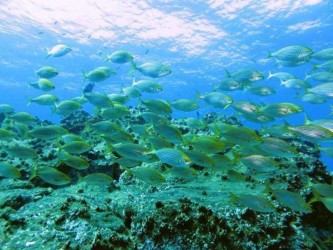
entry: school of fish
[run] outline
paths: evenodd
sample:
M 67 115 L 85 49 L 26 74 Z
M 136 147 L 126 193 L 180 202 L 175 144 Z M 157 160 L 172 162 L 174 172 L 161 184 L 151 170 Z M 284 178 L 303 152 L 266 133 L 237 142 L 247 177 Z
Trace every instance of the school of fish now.
M 74 180 L 70 175 L 57 169 L 60 164 L 65 164 L 79 175 L 79 180 L 94 185 L 108 185 L 113 181 L 112 177 L 100 172 L 81 176 L 80 172 L 91 167 L 90 159 L 84 154 L 96 148 L 95 141 L 103 146 L 103 153 L 113 164 L 117 164 L 128 174 L 151 185 L 162 185 L 167 182 L 166 174 L 193 182 L 202 169 L 224 173 L 229 180 L 246 181 L 246 175 L 238 170 L 240 166 L 253 174 L 275 173 L 280 167 L 278 159 L 296 159 L 300 153 L 287 139 L 299 139 L 309 141 L 318 146 L 318 150 L 333 158 L 333 147 L 322 147 L 320 143 L 333 141 L 333 119 L 309 120 L 303 107 L 294 103 L 286 102 L 259 104 L 245 100 L 234 100 L 227 93 L 233 91 L 248 91 L 261 97 L 273 95 L 280 90 L 270 87 L 268 79 L 275 78 L 280 79 L 282 87 L 296 89 L 298 99 L 314 105 L 327 102 L 333 95 L 333 47 L 316 52 L 305 46 L 293 45 L 269 53 L 268 60 L 275 60 L 279 67 L 295 67 L 307 63 L 313 64 L 313 70 L 307 73 L 304 79 L 300 79 L 291 73 L 286 71 L 264 73 L 253 69 L 244 69 L 234 72 L 226 70 L 226 78 L 215 84 L 213 92 L 199 93 L 192 99 L 181 98 L 173 101 L 146 98 L 149 93 L 160 93 L 165 87 L 157 79 L 173 73 L 169 66 L 161 62 L 150 62 L 138 63 L 133 55 L 125 51 L 117 51 L 105 56 L 105 64 L 130 64 L 132 73 L 137 72 L 143 79 L 134 79 L 130 86 L 123 87 L 120 93 L 105 93 L 94 91 L 94 86 L 115 75 L 116 71 L 109 66 L 102 66 L 83 73 L 83 82 L 87 85 L 80 96 L 65 101 L 51 93 L 56 87 L 51 78 L 59 77 L 59 71 L 51 66 L 43 66 L 35 71 L 38 80 L 27 84 L 41 91 L 41 95 L 29 99 L 28 104 L 51 107 L 53 115 L 67 116 L 83 109 L 85 103 L 95 106 L 95 123 L 86 124 L 82 134 L 73 134 L 60 124 L 44 124 L 36 117 L 26 112 L 16 111 L 11 104 L 0 104 L 0 114 L 3 118 L 0 129 L 0 177 L 5 178 L 18 179 L 23 178 L 22 167 L 14 164 L 12 159 L 22 159 L 31 165 L 29 179 L 37 178 L 52 185 L 59 186 L 72 184 Z M 276 212 L 275 206 L 271 202 L 272 197 L 285 207 L 299 213 L 311 213 L 311 202 L 322 202 L 333 214 L 333 183 L 309 183 L 313 193 L 312 199 L 308 201 L 297 192 L 272 187 L 267 181 L 265 194 L 259 196 L 249 193 L 237 194 L 230 192 L 230 198 L 233 203 L 250 208 L 258 212 Z M 198 117 L 181 118 L 177 123 L 172 117 L 173 112 L 191 112 L 199 110 L 202 102 L 220 110 L 221 114 L 227 109 L 233 109 L 235 113 L 250 122 L 262 124 L 262 129 L 258 131 L 250 128 L 221 121 L 208 122 Z M 30 142 L 34 140 L 39 140 L 53 144 L 57 149 L 57 164 L 53 166 L 40 165 L 40 154 L 33 149 Z M 62 57 L 73 51 L 69 46 L 59 44 L 55 46 L 47 52 L 48 63 L 54 57 Z M 291 126 L 286 120 L 289 116 L 303 112 L 306 118 L 303 125 Z M 132 99 L 138 99 L 138 107 L 131 108 L 125 104 Z M 277 124 L 268 125 L 275 121 L 281 121 Z M 165 168 L 156 168 L 156 163 Z M 180 126 L 182 122 L 188 129 Z M 134 120 L 128 117 L 135 116 Z

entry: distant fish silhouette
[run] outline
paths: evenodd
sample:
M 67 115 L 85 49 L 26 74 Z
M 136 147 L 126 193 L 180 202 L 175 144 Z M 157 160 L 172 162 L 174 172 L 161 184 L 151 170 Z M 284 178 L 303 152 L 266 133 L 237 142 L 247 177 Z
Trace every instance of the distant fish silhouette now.
M 92 92 L 92 91 L 94 87 L 94 83 L 90 83 L 86 85 L 83 91 L 84 93 L 91 92 Z

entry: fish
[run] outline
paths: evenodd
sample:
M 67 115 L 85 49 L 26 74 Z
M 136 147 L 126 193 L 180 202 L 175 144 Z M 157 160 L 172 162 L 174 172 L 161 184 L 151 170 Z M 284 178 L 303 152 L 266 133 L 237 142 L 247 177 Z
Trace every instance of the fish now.
M 232 169 L 227 169 L 226 174 L 228 180 L 232 182 L 243 182 L 247 181 L 248 177 L 243 173 L 236 171 Z
M 320 183 L 315 183 L 317 184 L 312 184 L 311 187 L 312 190 L 319 195 L 324 197 L 333 198 L 333 186 L 332 184 Z
M 276 66 L 277 68 L 286 67 L 297 67 L 308 62 L 310 60 L 310 56 L 297 60 L 286 61 L 284 60 L 276 60 Z
M 148 141 L 151 145 L 151 149 L 152 148 L 156 150 L 164 148 L 172 148 L 173 146 L 167 139 L 157 136 L 149 136 L 146 141 L 147 143 Z
M 268 96 L 272 95 L 276 93 L 275 89 L 274 89 L 271 87 L 263 85 L 256 85 L 252 86 L 249 86 L 245 88 L 245 90 L 251 92 L 253 94 L 260 96 Z
M 54 67 L 48 66 L 44 66 L 35 71 L 35 74 L 39 76 L 40 78 L 49 79 L 56 77 L 59 73 Z
M 10 118 L 11 119 L 15 121 L 16 122 L 22 123 L 25 124 L 31 124 L 31 123 L 36 121 L 36 117 L 33 116 L 26 112 L 18 112 L 14 113 L 15 114 L 9 116 Z
M 92 92 L 95 85 L 93 82 L 88 83 L 85 87 L 84 86 L 83 93 L 89 92 Z
M 224 151 L 226 147 L 224 141 L 214 136 L 205 135 L 195 135 L 187 134 L 185 138 L 185 144 L 192 146 L 194 149 L 207 153 L 218 153 Z
M 305 102 L 307 102 L 313 104 L 321 104 L 327 102 L 327 99 L 323 96 L 322 96 L 314 93 L 308 92 L 310 93 L 306 93 L 303 95 L 301 95 L 301 100 Z
M 71 182 L 71 178 L 69 176 L 62 172 L 52 167 L 44 166 L 36 166 L 34 172 L 34 174 L 29 178 L 32 179 L 37 176 L 41 179 L 47 183 L 58 186 L 65 185 L 69 184 Z
M 138 90 L 135 86 L 132 86 L 128 87 L 122 88 L 122 93 L 129 98 L 137 98 L 142 96 L 142 95 L 139 89 Z
M 55 106 L 55 103 L 59 101 L 59 99 L 55 96 L 51 94 L 44 94 L 39 96 L 38 96 L 34 98 L 30 98 L 28 101 L 28 106 L 30 103 L 34 103 L 45 106 Z
M 231 105 L 236 111 L 242 113 L 243 115 L 245 114 L 250 115 L 258 113 L 260 109 L 260 107 L 256 104 L 252 102 L 246 101 L 236 101 L 238 102 L 233 102 Z
M 101 136 L 107 143 L 111 144 L 123 142 L 133 142 L 134 144 L 134 140 L 133 136 L 125 131 L 121 130 L 118 130 L 114 132 L 101 135 Z
M 260 196 L 249 194 L 243 194 L 235 195 L 234 193 L 230 192 L 231 202 L 233 203 L 237 203 L 249 208 L 257 212 L 270 213 L 272 213 L 276 211 L 274 205 L 269 201 L 267 199 Z
M 322 50 L 321 50 L 311 55 L 311 58 L 313 58 L 317 60 L 329 60 L 333 59 L 333 48 L 327 48 Z
M 231 78 L 243 84 L 248 84 L 264 79 L 264 75 L 256 70 L 250 69 L 242 69 L 244 70 L 239 70 L 233 73 L 228 72 L 230 71 L 225 70 L 226 73 L 228 78 Z
M 291 157 L 295 157 L 298 153 L 296 149 L 287 142 L 283 140 L 278 138 L 268 137 L 263 137 L 262 139 L 261 137 L 261 142 L 257 147 L 258 152 L 261 152 L 262 155 L 269 157 L 287 157 L 285 158 Z
M 185 99 L 179 99 L 172 102 L 171 103 L 171 107 L 172 107 L 177 110 L 186 112 L 190 112 L 198 109 L 199 107 L 199 106 L 196 101 L 197 100 Z
M 111 69 L 105 68 L 97 68 L 93 70 L 92 70 L 87 73 L 86 74 L 83 70 L 83 75 L 85 80 L 87 79 L 92 82 L 99 82 L 103 81 L 107 79 L 111 76 L 110 71 L 111 73 Z
M 113 182 L 113 178 L 110 176 L 106 174 L 102 173 L 95 173 L 91 174 L 84 176 L 81 180 L 90 185 L 105 186 L 109 185 Z
M 109 77 L 113 75 L 116 75 L 116 71 L 111 68 L 107 66 L 101 66 L 97 68 L 96 67 L 95 71 L 101 71 L 105 72 L 108 76 Z
M 46 140 L 51 140 L 59 137 L 63 135 L 68 133 L 68 131 L 64 128 L 62 126 L 56 125 L 48 125 L 46 126 L 36 127 L 29 131 L 28 134 L 34 138 Z
M 269 52 L 268 58 L 269 57 L 273 57 L 279 60 L 286 61 L 297 61 L 310 57 L 313 52 L 313 50 L 307 46 L 293 45 L 294 46 L 289 46 L 282 48 L 279 50 L 273 52 Z
M 91 148 L 91 146 L 87 143 L 83 141 L 71 141 L 73 142 L 66 143 L 60 147 L 61 150 L 65 150 L 67 152 L 71 154 L 81 154 L 90 150 Z
M 261 143 L 262 139 L 255 131 L 249 128 L 245 127 L 235 127 L 231 125 L 230 125 L 224 130 L 219 130 L 220 136 L 221 136 L 227 141 L 234 144 L 250 146 L 251 145 L 253 146 L 258 144 Z
M 15 123 L 12 128 L 14 129 L 18 136 L 23 137 L 21 138 L 26 138 L 28 133 L 29 129 L 28 125 L 21 123 L 15 122 Z
M 82 104 L 76 101 L 69 100 L 65 100 L 57 104 L 56 105 L 53 111 L 53 113 L 55 113 L 61 115 L 67 115 L 72 113 L 82 108 Z
M 265 114 L 275 117 L 285 117 L 294 114 L 299 113 L 303 111 L 303 109 L 301 106 L 291 103 L 271 103 L 273 104 L 268 104 L 261 108 L 261 111 Z
M 93 105 L 98 108 L 107 108 L 115 106 L 109 97 L 109 96 L 103 93 L 93 92 L 86 92 L 85 91 L 84 96 L 88 101 L 89 102 Z
M 206 127 L 206 124 L 200 120 L 192 117 L 187 117 L 189 118 L 185 118 L 184 121 L 188 127 L 192 128 L 193 129 L 202 129 Z
M 0 141 L 5 140 L 6 140 L 10 139 L 14 137 L 14 133 L 13 132 L 6 129 L 4 129 L 0 128 Z
M 208 156 L 213 160 L 214 164 L 214 165 L 212 168 L 213 170 L 220 171 L 231 169 L 234 165 L 234 163 L 227 155 L 223 154 L 209 154 Z
M 333 141 L 333 131 L 330 130 L 321 126 L 314 124 L 303 124 L 305 125 L 293 126 L 287 125 L 287 129 L 291 131 L 295 134 L 301 137 L 314 142 Z
M 168 104 L 165 100 L 159 99 L 152 99 L 148 100 L 141 100 L 140 102 L 149 109 L 149 111 L 153 112 L 157 114 L 167 115 L 172 113 L 172 110 L 169 103 Z
M 154 78 L 158 78 L 163 77 L 168 75 L 172 72 L 169 66 L 159 62 L 147 62 L 140 65 L 138 65 L 133 61 L 131 61 L 132 65 L 132 69 L 131 70 L 132 72 L 136 70 L 138 70 L 141 74 Z
M 221 81 L 222 82 L 217 83 L 214 90 L 216 91 L 218 90 L 227 91 L 231 91 L 240 90 L 244 88 L 244 84 L 240 83 L 241 82 L 234 80 L 236 79 L 229 78 L 227 78 Z
M 251 114 L 245 114 L 247 113 L 242 114 L 246 120 L 257 123 L 262 124 L 272 122 L 276 119 L 272 116 L 271 116 L 259 111 L 259 112 Z
M 310 213 L 313 211 L 312 210 L 309 204 L 307 204 L 305 200 L 297 193 L 286 190 L 273 189 L 269 187 L 268 189 L 277 200 L 280 203 L 284 206 L 289 208 L 294 211 L 302 213 Z
M 65 144 L 68 143 L 75 141 L 82 141 L 81 137 L 79 135 L 73 134 L 65 134 L 61 136 L 61 139 Z
M 216 108 L 226 108 L 230 106 L 233 102 L 233 99 L 229 96 L 221 92 L 209 92 L 211 93 L 202 94 L 198 94 L 198 97 L 203 100 L 209 105 L 211 105 Z
M 98 133 L 103 134 L 113 133 L 121 129 L 121 127 L 117 124 L 111 121 L 100 121 L 93 124 L 91 124 L 91 127 L 98 132 Z
M 29 85 L 37 89 L 44 91 L 49 91 L 55 89 L 55 87 L 54 83 L 49 80 L 45 78 L 41 78 L 36 81 L 34 82 L 29 82 Z
M 263 127 L 260 132 L 260 134 L 264 134 L 262 135 L 268 134 L 274 137 L 281 138 L 286 138 L 284 139 L 290 138 L 294 138 L 295 136 L 292 131 L 288 130 L 287 126 L 284 124 L 279 124 L 268 127 Z
M 333 71 L 333 59 L 329 60 L 323 63 L 319 64 L 313 64 L 313 70 L 319 69 L 327 71 Z M 333 52 L 332 54 L 332 59 L 333 57 Z
M 313 73 L 309 75 L 306 75 L 305 80 L 310 78 L 311 79 L 312 79 L 319 82 L 333 82 L 333 72 L 324 71 L 320 71 L 320 72 Z
M 113 103 L 113 107 L 106 108 L 102 108 L 100 112 L 100 115 L 105 119 L 118 119 L 128 115 L 130 115 L 130 110 L 125 106 L 121 104 L 114 102 Z
M 146 123 L 157 124 L 163 124 L 167 123 L 167 119 L 165 117 L 161 116 L 160 115 L 153 112 L 143 112 L 138 116 L 141 117 Z
M 105 59 L 105 61 L 110 61 L 114 63 L 121 64 L 127 63 L 133 61 L 134 57 L 129 53 L 128 52 L 119 50 L 120 51 L 115 51 L 111 54 L 106 56 Z
M 127 157 L 119 157 L 121 158 L 117 158 L 114 162 L 114 163 L 118 163 L 121 167 L 126 168 L 133 168 L 141 165 L 142 162 L 140 161 L 135 160 L 126 158 Z
M 160 173 L 156 170 L 152 168 L 148 167 L 136 167 L 129 170 L 127 171 L 129 172 L 134 175 L 134 176 L 140 180 L 145 182 L 151 185 L 158 185 L 163 183 L 166 181 L 162 174 Z
M 204 153 L 200 151 L 193 149 L 191 150 L 183 150 L 183 151 L 187 157 L 188 157 L 190 162 L 199 166 L 211 168 L 215 167 L 215 163 L 210 157 L 207 153 Z
M 304 90 L 311 87 L 311 85 L 306 81 L 299 79 L 288 79 L 290 80 L 282 81 L 281 82 L 281 86 L 298 90 L 302 89 Z
M 9 163 L 4 161 L 0 161 L 0 176 L 11 179 L 17 179 L 21 178 L 21 174 L 19 170 L 16 167 Z
M 177 149 L 173 148 L 163 148 L 161 149 L 160 149 L 152 151 L 159 159 L 163 164 L 167 164 L 174 167 L 181 168 L 188 168 L 190 163 L 189 162 L 189 158 L 181 151 Z
M 277 78 L 281 81 L 286 81 L 292 79 L 297 79 L 295 78 L 297 77 L 292 74 L 288 72 L 281 72 L 271 73 L 269 70 L 269 76 L 268 74 L 267 80 L 273 78 Z
M 329 83 L 325 83 L 314 86 L 316 87 L 309 88 L 307 89 L 307 93 L 311 93 L 319 95 L 323 97 L 329 98 L 333 98 L 333 82 L 327 82 Z
M 136 81 L 133 79 L 132 87 L 136 88 L 137 89 L 141 92 L 152 93 L 157 93 L 163 91 L 163 87 L 157 82 L 153 80 L 144 80 Z
M 11 105 L 7 104 L 0 104 L 0 114 L 5 114 L 10 113 L 14 111 L 14 109 Z
M 130 98 L 126 95 L 122 94 L 118 94 L 114 93 L 113 94 L 109 94 L 108 96 L 112 102 L 115 102 L 119 104 L 124 104 L 130 100 Z
M 84 159 L 80 157 L 76 156 L 70 154 L 65 151 L 61 151 L 57 154 L 60 163 L 63 163 L 72 168 L 79 170 L 83 170 L 88 168 L 90 164 Z
M 183 138 L 180 130 L 176 127 L 172 125 L 165 123 L 161 123 L 157 124 L 153 124 L 154 131 L 159 135 L 165 138 L 169 141 L 176 144 L 181 143 L 183 140 Z
M 275 161 L 265 156 L 261 155 L 251 155 L 243 157 L 242 157 L 238 160 L 243 164 L 249 169 L 253 171 L 260 172 L 271 172 L 277 170 L 277 165 Z
M 47 52 L 46 59 L 50 57 L 50 56 L 55 57 L 61 57 L 67 54 L 72 51 L 72 49 L 66 45 L 61 44 L 57 44 L 59 45 L 56 45 L 49 50 L 47 50 Z
M 153 156 L 148 153 L 148 149 L 145 146 L 131 142 L 126 142 L 122 143 L 113 144 L 110 150 L 114 151 L 121 156 L 126 158 L 129 159 L 140 161 L 147 161 L 151 160 Z

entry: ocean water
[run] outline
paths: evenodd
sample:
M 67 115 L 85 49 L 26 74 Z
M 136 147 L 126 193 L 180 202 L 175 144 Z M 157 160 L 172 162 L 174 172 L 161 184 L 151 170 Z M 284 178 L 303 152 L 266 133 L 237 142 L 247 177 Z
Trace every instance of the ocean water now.
M 264 131 L 269 133 L 275 125 L 303 126 L 306 120 L 333 119 L 332 86 L 325 95 L 325 102 L 316 105 L 303 101 L 302 96 L 311 88 L 332 80 L 319 81 L 307 76 L 324 70 L 314 70 L 314 65 L 326 62 L 312 57 L 316 52 L 333 47 L 333 2 L 329 0 L 243 0 L 190 0 L 186 1 L 166 0 L 71 0 L 61 1 L 21 0 L 0 0 L 0 105 L 9 103 L 14 109 L 13 113 L 0 114 L 0 128 L 13 132 L 11 138 L 0 138 L 0 249 L 309 249 L 332 249 L 332 182 L 333 160 L 321 152 L 320 157 L 325 167 L 317 160 L 317 152 L 324 148 L 333 147 L 332 134 L 326 142 L 311 138 L 313 130 L 304 132 L 308 137 L 296 137 L 271 145 Z M 132 113 L 119 119 L 102 119 L 98 108 L 88 101 L 83 103 L 82 110 L 88 112 L 90 116 L 75 112 L 69 116 L 56 114 L 54 105 L 43 106 L 28 100 L 47 93 L 55 95 L 59 100 L 55 104 L 75 98 L 84 99 L 86 86 L 92 82 L 86 75 L 99 67 L 107 67 L 116 72 L 95 83 L 91 93 L 122 94 L 122 90 L 141 80 L 155 80 L 164 90 L 155 94 L 142 91 L 140 98 L 132 98 L 124 104 Z M 274 121 L 262 123 L 254 122 L 233 108 L 236 102 L 254 102 L 262 112 L 267 105 L 287 103 L 300 106 L 303 111 L 280 117 L 274 117 Z M 33 128 L 41 128 L 50 123 L 63 126 L 88 143 L 71 148 L 62 136 L 40 138 L 33 134 Z M 188 99 L 198 104 L 199 108 L 189 112 L 178 110 L 173 107 L 170 116 L 159 113 L 161 109 L 146 108 L 144 102 L 156 99 L 165 100 L 168 106 L 176 100 Z M 302 64 L 296 65 L 285 65 L 296 61 L 279 62 L 273 53 L 290 46 L 299 46 L 313 50 Z M 241 82 L 243 88 L 233 91 L 216 90 L 223 80 L 236 78 L 234 73 L 245 70 L 259 72 L 263 79 L 251 82 Z M 53 90 L 43 91 L 29 85 L 39 79 L 35 71 L 44 66 L 54 67 L 60 73 L 49 80 L 56 86 Z M 269 73 L 287 72 L 302 80 L 306 79 L 310 86 L 302 89 L 286 88 L 278 78 L 269 78 Z M 143 63 L 162 63 L 171 73 L 156 78 L 138 69 Z M 28 134 L 20 134 L 17 129 L 20 123 L 13 118 L 16 112 L 25 112 L 40 119 L 34 123 L 27 123 Z M 202 96 L 216 92 L 226 94 L 233 102 L 221 107 L 215 107 L 204 100 Z M 102 120 L 110 120 L 118 126 L 110 139 L 92 125 Z M 130 62 L 120 63 L 104 60 L 115 51 L 126 51 L 134 57 Z M 142 113 L 147 110 L 157 113 L 164 122 L 146 121 L 145 132 L 139 125 L 143 124 Z M 266 96 L 253 94 L 248 87 L 259 85 L 273 88 L 276 93 Z M 72 51 L 56 57 L 51 49 L 58 45 L 67 45 Z M 206 122 L 210 127 L 185 125 L 185 119 L 192 117 Z M 264 154 L 265 162 L 251 161 L 245 157 Z M 237 126 L 218 127 L 220 121 L 235 125 L 241 123 L 247 130 Z M 71 154 L 82 159 L 70 164 Z M 25 151 L 19 145 L 24 145 L 35 152 Z M 151 147 L 155 138 L 160 148 Z M 84 159 L 90 167 L 79 166 Z

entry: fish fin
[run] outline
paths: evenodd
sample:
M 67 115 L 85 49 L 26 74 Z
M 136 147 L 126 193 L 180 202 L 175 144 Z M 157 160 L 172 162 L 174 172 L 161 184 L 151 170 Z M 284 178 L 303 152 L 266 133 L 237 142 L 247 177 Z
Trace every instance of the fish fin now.
M 311 77 L 311 76 L 307 74 L 307 73 L 306 71 L 304 80 L 306 80 Z
M 129 63 L 131 63 L 131 68 L 129 74 L 131 74 L 137 70 L 138 70 L 136 65 L 134 61 L 133 60 Z
M 34 179 L 37 175 L 38 177 L 37 169 L 37 165 L 39 164 L 35 163 L 34 163 L 31 170 L 31 175 L 29 179 L 30 180 Z
M 308 114 L 305 112 L 304 111 L 305 123 L 304 124 L 306 125 L 311 124 L 311 119 L 309 119 Z
M 226 69 L 224 69 L 225 73 L 226 73 L 226 77 L 228 78 L 232 77 L 231 76 L 230 72 Z
M 28 101 L 26 106 L 30 106 L 30 105 L 32 102 L 32 98 L 28 98 Z
M 273 57 L 272 54 L 274 52 L 268 51 L 267 50 L 268 54 L 264 59 L 267 59 Z
M 269 71 L 268 75 L 267 80 L 271 78 L 272 78 L 273 75 L 271 71 Z
M 83 75 L 83 81 L 86 82 L 87 78 L 87 73 L 85 71 L 81 70 L 81 71 Z
M 238 197 L 233 193 L 231 192 L 229 192 L 231 202 L 234 203 L 236 202 Z
M 109 55 L 106 56 L 102 59 L 107 62 L 110 62 L 111 60 Z
M 50 51 L 48 48 L 44 47 L 43 50 L 45 50 L 47 54 L 45 57 L 45 60 L 49 58 L 51 56 Z

